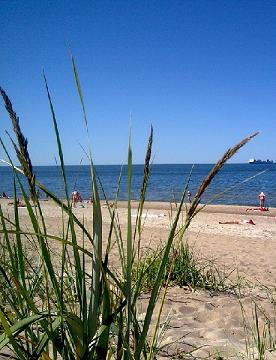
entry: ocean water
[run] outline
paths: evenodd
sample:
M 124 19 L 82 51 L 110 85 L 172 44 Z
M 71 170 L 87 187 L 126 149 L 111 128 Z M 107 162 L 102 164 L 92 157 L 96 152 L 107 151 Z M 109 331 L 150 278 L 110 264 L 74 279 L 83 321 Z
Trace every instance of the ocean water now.
M 202 203 L 209 201 L 216 195 L 232 187 L 236 187 L 213 201 L 214 204 L 226 204 L 258 206 L 258 195 L 262 190 L 266 195 L 266 206 L 276 206 L 276 164 L 226 164 L 213 181 L 203 198 L 201 200 Z M 157 164 L 152 166 L 152 170 L 146 199 L 153 201 L 178 201 L 185 186 L 193 165 L 185 164 Z M 78 166 L 66 166 L 68 186 L 70 193 L 76 189 L 81 193 L 83 199 L 88 199 L 91 195 L 91 183 L 89 166 L 80 165 Z M 60 168 L 56 166 L 39 166 L 34 168 L 37 179 L 41 182 L 48 188 L 60 197 L 65 198 L 63 183 Z M 104 165 L 95 167 L 102 184 L 107 197 L 113 199 L 116 192 L 121 166 L 117 165 Z M 209 172 L 213 165 L 207 164 L 198 164 L 194 166 L 188 188 L 194 196 L 200 183 Z M 0 193 L 5 192 L 11 197 L 13 193 L 13 176 L 9 167 L 0 166 Z M 134 165 L 132 179 L 132 199 L 138 199 L 143 175 L 143 165 Z M 127 169 L 125 165 L 123 168 L 119 199 L 123 200 L 127 199 Z M 251 177 L 256 175 L 263 170 L 267 170 L 263 174 L 243 183 L 242 182 Z M 101 198 L 105 197 L 101 191 Z

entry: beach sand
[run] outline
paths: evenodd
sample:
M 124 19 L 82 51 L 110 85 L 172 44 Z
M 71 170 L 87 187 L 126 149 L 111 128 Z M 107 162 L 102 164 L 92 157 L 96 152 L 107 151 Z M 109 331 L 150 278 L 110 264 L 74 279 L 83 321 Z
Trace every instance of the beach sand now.
M 245 337 L 244 324 L 241 308 L 242 303 L 249 324 L 253 327 L 252 310 L 254 301 L 265 310 L 272 322 L 275 320 L 274 289 L 276 282 L 276 209 L 270 209 L 266 212 L 259 212 L 240 206 L 217 206 L 213 205 L 207 207 L 194 218 L 185 236 L 185 240 L 191 244 L 200 258 L 211 260 L 225 273 L 231 273 L 231 280 L 239 285 L 235 290 L 222 293 L 216 293 L 201 289 L 195 289 L 175 287 L 169 288 L 161 321 L 169 320 L 162 344 L 178 341 L 173 345 L 165 347 L 164 351 L 160 353 L 160 360 L 178 352 L 180 358 L 181 351 L 189 351 L 199 348 L 192 353 L 195 358 L 215 358 L 215 354 L 219 353 L 222 358 L 240 358 L 237 354 L 245 354 Z M 170 203 L 148 202 L 145 206 L 144 228 L 142 238 L 142 247 L 146 249 L 150 247 L 155 248 L 164 243 L 168 234 L 170 222 Z M 60 209 L 50 201 L 42 201 L 42 207 L 51 233 L 58 234 L 61 230 L 61 216 Z M 84 204 L 84 207 L 76 207 L 73 212 L 91 228 L 92 204 Z M 126 202 L 120 202 L 118 210 L 122 231 L 126 231 L 127 215 L 127 206 Z M 108 234 L 110 219 L 108 210 L 103 204 L 102 209 L 104 235 Z M 256 225 L 244 224 L 218 224 L 222 221 L 253 219 Z M 143 294 L 141 304 L 141 317 L 145 311 L 148 295 Z M 20 219 L 27 222 L 27 208 L 19 208 Z M 12 214 L 12 207 L 7 205 L 9 201 L 1 199 L 2 207 Z M 276 359 L 276 355 L 272 352 L 267 352 L 267 359 Z M 133 201 L 132 208 L 133 215 L 137 214 L 137 204 Z M 118 257 L 115 251 L 112 260 L 115 268 Z M 91 251 L 91 244 L 87 243 L 87 248 Z M 235 291 L 241 294 L 240 300 Z M 251 338 L 248 334 L 247 340 Z

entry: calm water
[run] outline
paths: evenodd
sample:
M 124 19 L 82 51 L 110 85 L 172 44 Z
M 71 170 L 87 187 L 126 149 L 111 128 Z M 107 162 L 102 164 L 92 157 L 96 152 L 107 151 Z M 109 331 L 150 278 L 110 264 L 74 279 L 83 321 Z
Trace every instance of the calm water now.
M 202 202 L 206 202 L 215 195 L 229 187 L 233 186 L 267 168 L 267 172 L 239 186 L 225 194 L 221 198 L 214 201 L 217 204 L 258 205 L 258 192 L 265 191 L 267 202 L 267 206 L 276 206 L 276 164 L 229 164 L 224 167 L 214 180 L 203 199 L 202 197 Z M 146 199 L 154 201 L 168 201 L 179 200 L 180 196 L 191 170 L 191 165 L 183 164 L 171 165 L 153 165 Z M 70 193 L 75 189 L 79 190 L 84 199 L 90 197 L 90 188 L 91 184 L 88 166 L 66 166 L 68 184 Z M 55 166 L 45 166 L 41 167 L 35 167 L 35 172 L 38 180 L 60 197 L 64 197 L 64 193 L 62 181 L 59 168 Z M 113 199 L 116 191 L 118 179 L 121 167 L 116 165 L 107 165 L 103 166 L 96 166 L 96 170 L 100 178 L 108 198 Z M 213 165 L 200 164 L 194 166 L 189 188 L 194 195 L 200 182 L 206 175 Z M 0 166 L 0 192 L 6 192 L 10 197 L 13 193 L 13 179 L 11 171 L 8 167 Z M 139 196 L 139 189 L 142 181 L 143 169 L 142 165 L 133 165 L 132 192 L 132 198 L 136 200 Z M 126 199 L 127 173 L 126 166 L 124 168 L 119 199 Z

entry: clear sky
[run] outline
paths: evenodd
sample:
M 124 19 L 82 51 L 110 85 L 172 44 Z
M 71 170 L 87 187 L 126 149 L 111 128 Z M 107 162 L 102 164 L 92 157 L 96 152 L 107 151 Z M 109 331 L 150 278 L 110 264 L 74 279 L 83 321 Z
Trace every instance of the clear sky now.
M 48 102 L 42 76 L 42 69 L 46 73 L 55 108 L 67 164 L 79 164 L 85 155 L 80 145 L 86 147 L 87 143 L 80 106 L 75 86 L 68 48 L 72 48 L 76 60 L 87 110 L 92 140 L 93 155 L 96 164 L 120 164 L 126 161 L 129 126 L 129 114 L 132 113 L 132 125 L 133 159 L 136 164 L 143 162 L 148 133 L 151 122 L 154 127 L 154 145 L 155 163 L 211 163 L 217 160 L 224 150 L 252 132 L 260 130 L 261 134 L 255 139 L 234 158 L 232 162 L 247 162 L 250 157 L 276 159 L 276 1 L 239 0 L 125 1 L 75 1 L 1 0 L 0 24 L 0 84 L 8 93 L 20 118 L 22 128 L 29 141 L 30 152 L 35 165 L 54 164 L 57 153 Z M 9 121 L 1 102 L 0 113 L 0 135 L 5 138 L 4 129 L 10 129 Z M 4 156 L 0 149 L 0 157 Z

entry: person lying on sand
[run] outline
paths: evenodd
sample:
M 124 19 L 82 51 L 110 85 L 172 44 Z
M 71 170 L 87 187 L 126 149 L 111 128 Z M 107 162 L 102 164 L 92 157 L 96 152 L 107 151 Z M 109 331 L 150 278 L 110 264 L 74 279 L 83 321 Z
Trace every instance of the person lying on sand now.
M 259 208 L 247 208 L 246 211 L 251 211 L 249 210 L 256 211 L 269 211 L 269 208 L 261 207 L 257 207 Z
M 26 204 L 24 203 L 19 199 L 16 200 L 17 206 L 18 207 L 26 207 Z M 8 205 L 14 205 L 14 202 L 9 202 Z
M 164 217 L 167 215 L 163 213 L 157 214 L 152 214 L 146 213 L 144 214 L 139 215 L 143 218 L 157 218 Z M 132 214 L 131 217 L 137 217 L 137 214 Z
M 107 207 L 112 208 L 113 208 L 115 204 L 113 202 L 109 202 L 107 206 L 107 204 L 103 205 L 102 204 L 102 208 L 109 208 Z
M 219 222 L 219 224 L 237 224 L 241 225 L 246 224 L 256 225 L 253 221 L 252 219 L 247 219 L 249 220 L 241 220 L 227 221 Z

